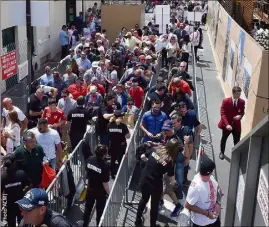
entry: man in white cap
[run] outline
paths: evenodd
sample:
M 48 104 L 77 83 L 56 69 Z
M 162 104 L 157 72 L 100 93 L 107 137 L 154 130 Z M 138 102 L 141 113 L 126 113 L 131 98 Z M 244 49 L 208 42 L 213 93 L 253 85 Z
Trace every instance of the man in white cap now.
M 84 81 L 88 86 L 90 83 L 92 78 L 95 77 L 96 77 L 99 83 L 104 84 L 104 75 L 100 69 L 98 69 L 99 65 L 99 62 L 95 61 L 94 61 L 91 68 L 85 72 L 84 77 Z
M 148 68 L 148 70 L 153 71 L 156 75 L 156 71 L 153 64 L 152 63 L 152 56 L 151 55 L 147 55 L 146 58 L 146 64 Z
M 219 216 L 221 209 L 220 202 L 222 194 L 221 190 L 218 183 L 214 178 L 212 174 L 215 168 L 215 163 L 210 159 L 206 156 L 203 155 L 201 159 L 199 173 L 195 175 L 194 179 L 193 179 L 189 188 L 186 200 L 185 208 L 191 211 L 192 213 L 191 219 L 194 227 L 204 226 L 219 227 L 221 226 Z
M 88 109 L 92 109 L 92 108 L 94 109 L 95 107 L 99 107 L 102 103 L 103 98 L 101 94 L 97 92 L 97 87 L 94 85 L 93 84 L 90 88 L 89 92 L 85 98 L 85 107 Z

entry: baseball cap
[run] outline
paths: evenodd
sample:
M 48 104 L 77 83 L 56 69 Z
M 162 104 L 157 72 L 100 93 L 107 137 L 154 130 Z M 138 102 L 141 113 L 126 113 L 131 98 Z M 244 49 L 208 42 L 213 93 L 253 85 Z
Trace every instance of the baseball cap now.
M 146 60 L 151 60 L 153 58 L 149 55 L 147 55 L 146 58 Z
M 162 129 L 162 130 L 166 130 L 171 131 L 173 128 L 173 122 L 171 120 L 168 120 L 164 121 L 164 123 Z
M 216 166 L 215 165 L 215 164 L 211 159 L 206 156 L 202 156 L 200 163 L 200 169 L 199 171 L 202 176 L 207 176 L 211 174 L 214 170 Z
M 30 211 L 31 210 L 37 207 L 46 206 L 48 205 L 48 196 L 46 192 L 42 189 L 38 188 L 34 188 L 27 192 L 23 198 L 23 199 L 16 201 L 17 204 L 24 210 Z
M 95 93 L 97 91 L 97 87 L 93 85 L 94 86 L 90 86 L 90 93 Z
M 92 63 L 92 67 L 95 68 L 97 68 L 99 66 L 99 62 L 95 61 Z
M 120 110 L 115 110 L 114 112 L 114 116 L 117 118 L 118 117 L 123 117 L 125 114 Z

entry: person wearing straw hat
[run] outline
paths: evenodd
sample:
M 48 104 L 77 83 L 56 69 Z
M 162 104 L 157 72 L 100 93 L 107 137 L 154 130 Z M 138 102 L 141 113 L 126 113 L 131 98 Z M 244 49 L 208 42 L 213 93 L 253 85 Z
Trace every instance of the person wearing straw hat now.
M 201 156 L 200 167 L 199 173 L 195 175 L 194 179 L 193 179 L 189 188 L 186 200 L 185 208 L 192 212 L 191 220 L 194 227 L 205 226 L 216 227 L 220 227 L 221 225 L 220 221 L 219 216 L 221 209 L 220 202 L 222 194 L 218 182 L 213 178 L 212 174 L 216 167 L 214 162 L 210 159 L 206 155 Z
M 48 202 L 49 204 L 48 194 L 43 190 L 39 188 L 34 188 L 32 189 L 26 193 L 24 197 L 16 202 L 18 205 L 21 211 L 23 218 L 23 219 L 20 224 L 19 227 L 36 227 L 44 225 L 51 227 L 51 226 L 56 227 L 72 227 L 73 225 L 61 214 L 48 209 Z

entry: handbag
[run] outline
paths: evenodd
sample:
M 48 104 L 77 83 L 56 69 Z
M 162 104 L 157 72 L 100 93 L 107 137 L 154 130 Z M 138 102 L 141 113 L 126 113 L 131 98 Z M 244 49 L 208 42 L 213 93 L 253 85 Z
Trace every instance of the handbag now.
M 48 188 L 51 183 L 56 176 L 56 171 L 49 166 L 49 162 L 48 162 L 44 164 L 43 163 L 43 167 L 41 183 L 39 185 L 40 188 Z

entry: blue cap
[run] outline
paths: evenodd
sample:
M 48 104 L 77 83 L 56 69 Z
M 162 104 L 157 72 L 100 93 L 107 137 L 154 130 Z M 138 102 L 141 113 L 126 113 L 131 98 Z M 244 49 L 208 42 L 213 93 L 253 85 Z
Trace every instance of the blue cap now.
M 163 130 L 167 130 L 171 131 L 173 128 L 173 122 L 171 120 L 168 120 L 164 121 L 164 123 L 162 129 Z
M 39 188 L 34 188 L 30 190 L 29 190 L 21 200 L 16 201 L 16 202 L 20 207 L 21 209 L 29 211 L 37 207 L 46 206 L 48 205 L 48 197 L 47 193 L 43 190 Z

